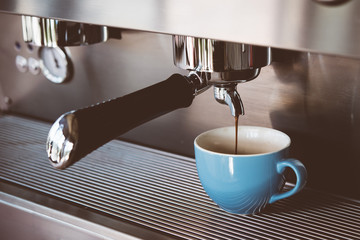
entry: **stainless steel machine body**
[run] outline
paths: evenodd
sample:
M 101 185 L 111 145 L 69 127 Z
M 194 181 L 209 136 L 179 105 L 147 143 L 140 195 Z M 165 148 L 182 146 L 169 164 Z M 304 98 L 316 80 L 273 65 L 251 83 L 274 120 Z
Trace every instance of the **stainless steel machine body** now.
M 242 1 L 230 0 L 225 2 L 207 1 L 113 1 L 78 1 L 2 0 L 0 4 L 0 28 L 2 32 L 0 39 L 0 108 L 3 115 L 11 114 L 52 123 L 62 113 L 130 93 L 156 83 L 176 72 L 185 75 L 189 73 L 173 65 L 172 35 L 189 36 L 271 48 L 272 64 L 261 68 L 260 76 L 249 82 L 238 84 L 237 89 L 246 108 L 246 115 L 240 117 L 239 124 L 272 127 L 286 132 L 293 140 L 290 156 L 301 159 L 309 170 L 308 187 L 360 200 L 360 150 L 358 146 L 360 139 L 360 30 L 360 1 L 346 1 L 337 5 L 325 5 L 315 1 Z M 193 140 L 201 132 L 214 128 L 235 124 L 228 108 L 214 101 L 213 91 L 206 91 L 196 97 L 190 107 L 172 112 L 138 127 L 121 136 L 122 140 L 186 156 L 193 157 Z M 70 79 L 61 84 L 53 84 L 43 72 L 46 57 L 52 56 L 43 53 L 44 48 L 25 43 L 23 39 L 21 15 L 35 16 L 116 28 L 121 31 L 121 39 L 110 39 L 104 42 L 82 46 L 71 46 L 59 49 L 66 54 L 65 61 L 70 65 L 59 65 L 61 73 L 71 71 Z
M 240 85 L 239 92 L 242 96 L 248 114 L 240 119 L 240 124 L 260 125 L 277 128 L 292 134 L 295 142 L 293 149 L 309 167 L 321 171 L 321 175 L 311 175 L 315 180 L 309 182 L 314 184 L 320 182 L 325 188 L 346 191 L 342 183 L 359 181 L 357 174 L 359 164 L 356 144 L 360 136 L 358 124 L 359 119 L 358 102 L 358 60 L 354 58 L 273 48 L 273 64 L 263 68 L 261 74 L 256 80 Z M 149 33 L 131 30 L 123 30 L 121 40 L 111 38 L 108 42 L 78 47 L 66 47 L 74 69 L 74 77 L 70 83 L 61 85 L 52 84 L 41 74 L 29 71 L 22 72 L 17 69 L 16 56 L 41 61 L 41 48 L 24 43 L 21 28 L 21 17 L 16 15 L 2 14 L 1 28 L 6 38 L 1 38 L 2 51 L 0 68 L 2 73 L 1 90 L 1 109 L 37 118 L 53 121 L 62 113 L 126 94 L 153 84 L 175 72 L 188 74 L 173 65 L 172 35 Z M 225 125 L 233 125 L 233 119 L 229 114 L 227 108 L 216 103 L 210 91 L 196 97 L 191 107 L 174 112 L 141 126 L 121 137 L 127 140 L 186 155 L 193 156 L 192 142 L 195 136 L 204 130 Z M 354 6 L 352 2 L 334 8 L 342 9 Z M 357 32 L 353 31 L 352 44 L 356 41 Z M 35 10 L 45 6 L 34 5 Z M 325 44 L 332 45 L 334 41 L 329 40 Z M 323 172 L 324 163 L 328 170 Z M 333 184 L 326 184 L 327 178 Z M 4 10 L 6 1 L 1 3 Z M 333 178 L 334 174 L 342 177 Z M 17 7 L 24 6 L 18 3 Z M 344 36 L 344 41 L 349 38 Z

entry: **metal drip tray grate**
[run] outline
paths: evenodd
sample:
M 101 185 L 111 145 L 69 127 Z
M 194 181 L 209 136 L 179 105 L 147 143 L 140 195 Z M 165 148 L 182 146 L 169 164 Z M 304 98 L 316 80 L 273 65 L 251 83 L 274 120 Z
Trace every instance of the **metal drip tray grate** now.
M 61 171 L 52 169 L 47 159 L 45 151 L 45 140 L 50 126 L 44 123 L 12 116 L 2 116 L 0 120 L 0 178 L 4 181 L 14 183 L 93 211 L 152 230 L 174 238 L 197 239 L 360 239 L 360 202 L 318 192 L 307 189 L 292 198 L 283 200 L 269 206 L 263 213 L 253 216 L 245 216 L 230 214 L 221 210 L 206 196 L 197 177 L 196 168 L 194 159 L 184 157 L 119 141 L 110 142 L 67 170 Z

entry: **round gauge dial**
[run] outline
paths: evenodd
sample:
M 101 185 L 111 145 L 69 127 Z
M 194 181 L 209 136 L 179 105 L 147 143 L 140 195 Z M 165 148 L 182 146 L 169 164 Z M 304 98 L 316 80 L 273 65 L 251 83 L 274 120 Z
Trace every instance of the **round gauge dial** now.
M 72 76 L 72 67 L 71 60 L 64 49 L 57 47 L 41 47 L 39 54 L 41 59 L 41 63 L 42 71 L 45 77 L 52 82 L 57 84 L 62 83 L 69 81 Z

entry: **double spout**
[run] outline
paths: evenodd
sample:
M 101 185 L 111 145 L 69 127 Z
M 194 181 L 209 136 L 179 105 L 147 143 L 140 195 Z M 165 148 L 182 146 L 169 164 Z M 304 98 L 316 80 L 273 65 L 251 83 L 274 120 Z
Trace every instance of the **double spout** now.
M 227 86 L 214 86 L 214 96 L 217 102 L 228 105 L 232 116 L 236 117 L 240 115 L 244 115 L 245 113 L 243 103 L 239 94 L 236 89 L 236 84 L 231 84 Z

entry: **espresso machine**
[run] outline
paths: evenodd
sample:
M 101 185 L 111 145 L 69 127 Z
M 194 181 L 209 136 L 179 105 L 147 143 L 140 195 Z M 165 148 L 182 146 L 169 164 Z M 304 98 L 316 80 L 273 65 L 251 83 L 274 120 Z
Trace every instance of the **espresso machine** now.
M 359 16 L 360 3 L 353 1 L 288 1 L 282 0 L 260 1 L 149 1 L 95 0 L 81 1 L 1 0 L 0 5 L 0 74 L 0 213 L 10 218 L 0 221 L 2 239 L 102 239 L 360 239 L 360 176 L 360 151 L 357 146 L 360 140 L 359 88 L 360 78 Z M 272 205 L 259 215 L 249 216 L 229 214 L 217 208 L 203 190 L 197 176 L 192 143 L 198 134 L 214 128 L 234 125 L 234 117 L 239 117 L 239 125 L 253 125 L 275 128 L 287 133 L 292 139 L 291 157 L 300 159 L 307 166 L 309 177 L 307 187 L 302 193 Z M 294 177 L 289 171 L 287 178 L 291 182 Z

